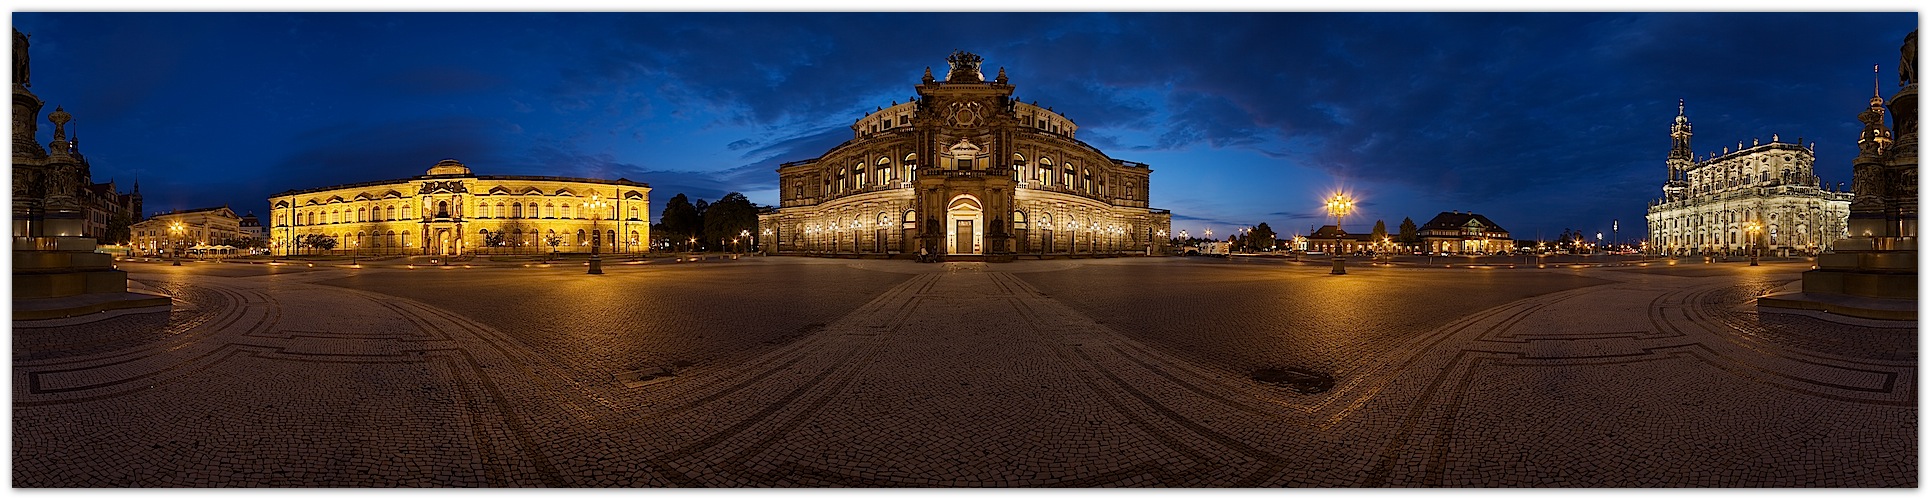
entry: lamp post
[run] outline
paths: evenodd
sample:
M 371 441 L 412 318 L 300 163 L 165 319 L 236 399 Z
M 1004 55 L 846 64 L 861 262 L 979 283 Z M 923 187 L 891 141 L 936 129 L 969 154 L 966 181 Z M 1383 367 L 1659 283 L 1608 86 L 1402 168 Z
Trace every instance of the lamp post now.
M 1351 210 L 1354 201 L 1343 193 L 1336 193 L 1325 202 L 1328 213 L 1336 218 L 1336 237 L 1344 233 L 1342 226 L 1342 220 Z M 1344 257 L 1339 251 L 1337 239 L 1336 251 L 1332 257 L 1332 269 L 1330 274 L 1341 275 L 1346 274 Z
M 593 195 L 591 201 L 582 203 L 583 209 L 589 212 L 592 220 L 591 255 L 588 262 L 587 274 L 603 274 L 599 252 L 601 235 L 598 225 L 602 211 L 608 207 L 608 203 L 604 201 L 598 195 Z
M 184 233 L 184 226 L 178 221 L 173 223 L 169 226 L 169 230 L 172 237 L 174 249 L 174 258 L 171 266 L 181 266 L 181 252 L 180 247 L 182 234 Z
M 1748 246 L 1748 250 L 1750 254 L 1750 266 L 1759 266 L 1759 247 L 1756 243 L 1756 235 L 1761 229 L 1761 224 L 1757 222 L 1752 221 L 1745 224 L 1745 228 L 1749 236 Z
M 750 244 L 752 240 L 751 234 L 748 229 L 740 230 L 740 238 L 738 238 L 744 242 L 740 253 L 749 253 Z

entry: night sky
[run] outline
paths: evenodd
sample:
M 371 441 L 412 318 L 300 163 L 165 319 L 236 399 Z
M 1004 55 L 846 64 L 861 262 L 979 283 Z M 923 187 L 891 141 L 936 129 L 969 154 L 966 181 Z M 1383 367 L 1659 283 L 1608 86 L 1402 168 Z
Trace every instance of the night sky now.
M 1886 96 L 1897 88 L 1898 46 L 1918 22 L 1916 13 L 1578 13 L 892 14 L 14 13 L 13 26 L 32 35 L 32 91 L 46 101 L 39 140 L 53 138 L 44 114 L 63 106 L 99 181 L 140 182 L 148 212 L 221 205 L 265 216 L 269 193 L 419 175 L 442 158 L 458 158 L 478 173 L 637 179 L 653 186 L 654 217 L 675 193 L 712 200 L 737 190 L 758 204 L 776 204 L 776 165 L 813 158 L 852 136 L 849 126 L 864 113 L 909 98 L 927 65 L 940 77 L 954 48 L 981 54 L 988 77 L 1004 66 L 1018 98 L 1054 108 L 1080 125 L 1079 137 L 1115 158 L 1151 164 L 1151 205 L 1173 211 L 1173 230 L 1224 237 L 1237 227 L 1267 222 L 1285 237 L 1323 222 L 1320 198 L 1340 187 L 1364 201 L 1346 227 L 1362 233 L 1377 219 L 1422 223 L 1442 210 L 1483 212 L 1520 239 L 1553 238 L 1565 228 L 1607 233 L 1619 217 L 1624 239 L 1641 237 L 1646 203 L 1659 196 L 1677 99 L 1686 99 L 1698 155 L 1777 135 L 1816 143 L 1818 172 L 1827 182 L 1848 182 L 1860 112 L 1873 92 L 1872 64 Z

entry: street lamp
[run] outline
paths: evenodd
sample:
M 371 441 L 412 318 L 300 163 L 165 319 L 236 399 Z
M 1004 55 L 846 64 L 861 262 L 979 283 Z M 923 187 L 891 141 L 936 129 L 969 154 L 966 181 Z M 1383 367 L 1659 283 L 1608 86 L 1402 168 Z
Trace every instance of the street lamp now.
M 181 252 L 180 247 L 182 234 L 184 233 L 184 227 L 180 222 L 176 221 L 169 226 L 170 233 L 173 237 L 174 254 L 174 259 L 171 266 L 181 266 Z
M 745 244 L 743 245 L 741 253 L 748 253 L 752 239 L 751 235 L 748 229 L 744 229 L 740 231 L 740 238 Z
M 1750 266 L 1759 266 L 1759 253 L 1760 249 L 1756 242 L 1756 235 L 1761 229 L 1761 224 L 1757 222 L 1752 221 L 1745 224 L 1745 228 L 1749 236 L 1748 246 L 1750 247 Z
M 587 274 L 603 274 L 599 252 L 600 242 L 600 233 L 598 226 L 601 214 L 609 205 L 597 195 L 593 195 L 592 200 L 581 204 L 584 210 L 589 212 L 592 220 L 591 255 L 589 259 Z
M 1326 208 L 1329 214 L 1336 218 L 1336 238 L 1343 234 L 1342 223 L 1343 218 L 1351 211 L 1354 201 L 1343 193 L 1336 193 L 1326 201 Z M 1332 266 L 1331 274 L 1340 275 L 1346 274 L 1344 257 L 1339 251 L 1339 241 L 1336 240 L 1336 251 L 1332 257 Z

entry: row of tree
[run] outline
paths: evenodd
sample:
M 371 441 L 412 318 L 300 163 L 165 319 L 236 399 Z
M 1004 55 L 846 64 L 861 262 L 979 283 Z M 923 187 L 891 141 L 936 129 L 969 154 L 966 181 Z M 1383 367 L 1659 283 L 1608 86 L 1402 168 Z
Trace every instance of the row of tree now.
M 1269 251 L 1288 247 L 1292 243 L 1282 239 L 1267 223 L 1262 222 L 1243 234 L 1237 233 L 1230 237 L 1229 241 L 1234 251 Z M 1408 246 L 1420 245 L 1421 240 L 1418 234 L 1418 228 L 1411 218 L 1404 218 L 1398 228 L 1398 232 L 1391 237 L 1384 220 L 1376 220 L 1370 234 L 1372 241 L 1387 239 L 1393 243 Z
M 747 250 L 753 247 L 746 237 L 757 238 L 757 215 L 762 208 L 750 202 L 742 193 L 731 192 L 712 204 L 700 198 L 693 204 L 684 193 L 677 194 L 666 203 L 658 223 L 651 225 L 652 238 L 665 243 L 671 248 L 689 251 L 716 250 Z

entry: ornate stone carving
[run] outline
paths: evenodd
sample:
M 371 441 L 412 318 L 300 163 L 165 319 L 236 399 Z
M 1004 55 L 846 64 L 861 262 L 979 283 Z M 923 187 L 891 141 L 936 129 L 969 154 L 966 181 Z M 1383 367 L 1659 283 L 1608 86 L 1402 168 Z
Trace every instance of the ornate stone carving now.
M 441 191 L 457 193 L 468 193 L 466 186 L 462 181 L 454 180 L 449 180 L 445 181 L 425 181 L 419 189 L 418 194 L 428 194 L 434 192 Z

